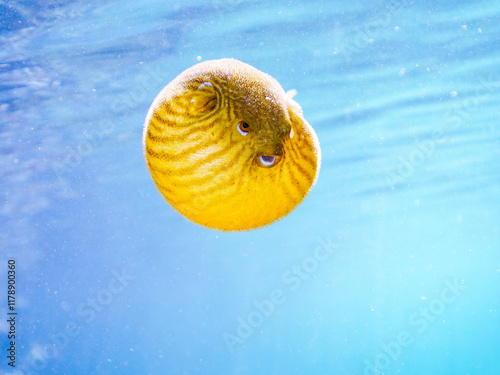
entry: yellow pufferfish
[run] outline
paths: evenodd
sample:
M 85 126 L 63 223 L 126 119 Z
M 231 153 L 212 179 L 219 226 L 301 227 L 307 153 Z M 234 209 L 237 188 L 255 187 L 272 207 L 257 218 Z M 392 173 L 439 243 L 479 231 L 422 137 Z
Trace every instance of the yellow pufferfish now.
M 221 59 L 202 62 L 184 71 L 165 87 L 156 98 L 150 108 L 146 118 L 143 136 L 144 155 L 151 175 L 158 189 L 172 207 L 189 220 L 208 228 L 229 231 L 251 230 L 268 225 L 284 217 L 300 204 L 316 182 L 319 173 L 321 156 L 319 142 L 313 129 L 303 117 L 301 107 L 293 100 L 294 90 L 286 93 L 275 79 L 251 66 L 235 59 Z

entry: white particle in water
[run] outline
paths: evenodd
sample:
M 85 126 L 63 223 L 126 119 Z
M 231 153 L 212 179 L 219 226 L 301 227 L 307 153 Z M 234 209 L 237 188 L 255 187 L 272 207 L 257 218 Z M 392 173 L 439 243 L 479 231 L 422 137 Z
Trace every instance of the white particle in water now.
M 457 92 L 456 91 L 452 91 L 451 93 L 450 91 L 450 95 L 452 98 L 457 97 Z

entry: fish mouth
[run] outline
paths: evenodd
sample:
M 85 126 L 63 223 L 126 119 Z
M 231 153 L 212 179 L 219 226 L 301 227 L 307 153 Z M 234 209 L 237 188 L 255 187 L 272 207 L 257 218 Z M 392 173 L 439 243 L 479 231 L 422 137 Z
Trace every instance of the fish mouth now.
M 264 168 L 271 168 L 275 166 L 279 163 L 283 156 L 282 145 L 278 143 L 273 144 L 275 145 L 267 145 L 263 147 L 255 158 L 255 160 L 258 166 Z
M 281 159 L 281 155 L 264 155 L 256 157 L 256 161 L 258 166 L 264 168 L 271 168 L 278 164 Z
M 277 165 L 281 161 L 283 154 L 284 140 L 279 137 L 274 136 L 268 132 L 270 134 L 258 134 L 261 135 L 257 148 L 257 151 L 254 159 L 257 165 L 262 168 L 271 168 Z

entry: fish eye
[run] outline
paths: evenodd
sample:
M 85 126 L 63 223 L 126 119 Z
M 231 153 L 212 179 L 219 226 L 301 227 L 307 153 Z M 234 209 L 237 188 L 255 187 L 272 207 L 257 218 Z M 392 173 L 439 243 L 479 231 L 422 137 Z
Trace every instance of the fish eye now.
M 240 121 L 237 127 L 239 132 L 244 136 L 248 134 L 249 130 L 250 127 L 248 123 L 244 121 Z

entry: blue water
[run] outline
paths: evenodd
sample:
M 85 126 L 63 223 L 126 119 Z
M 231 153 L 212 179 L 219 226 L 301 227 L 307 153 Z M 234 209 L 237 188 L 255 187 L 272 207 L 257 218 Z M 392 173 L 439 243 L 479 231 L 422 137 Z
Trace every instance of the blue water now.
M 500 374 L 500 319 L 500 3 L 492 1 L 353 1 L 347 2 L 214 0 L 210 1 L 105 1 L 6 1 L 0 4 L 0 312 L 1 372 L 7 374 L 423 374 Z M 223 233 L 204 229 L 182 218 L 162 200 L 149 176 L 141 149 L 142 126 L 149 106 L 162 87 L 183 70 L 201 61 L 232 56 L 274 76 L 286 90 L 295 89 L 306 118 L 318 133 L 323 157 L 319 180 L 308 198 L 290 216 L 264 229 L 243 233 Z M 16 369 L 8 365 L 7 259 L 16 260 Z

